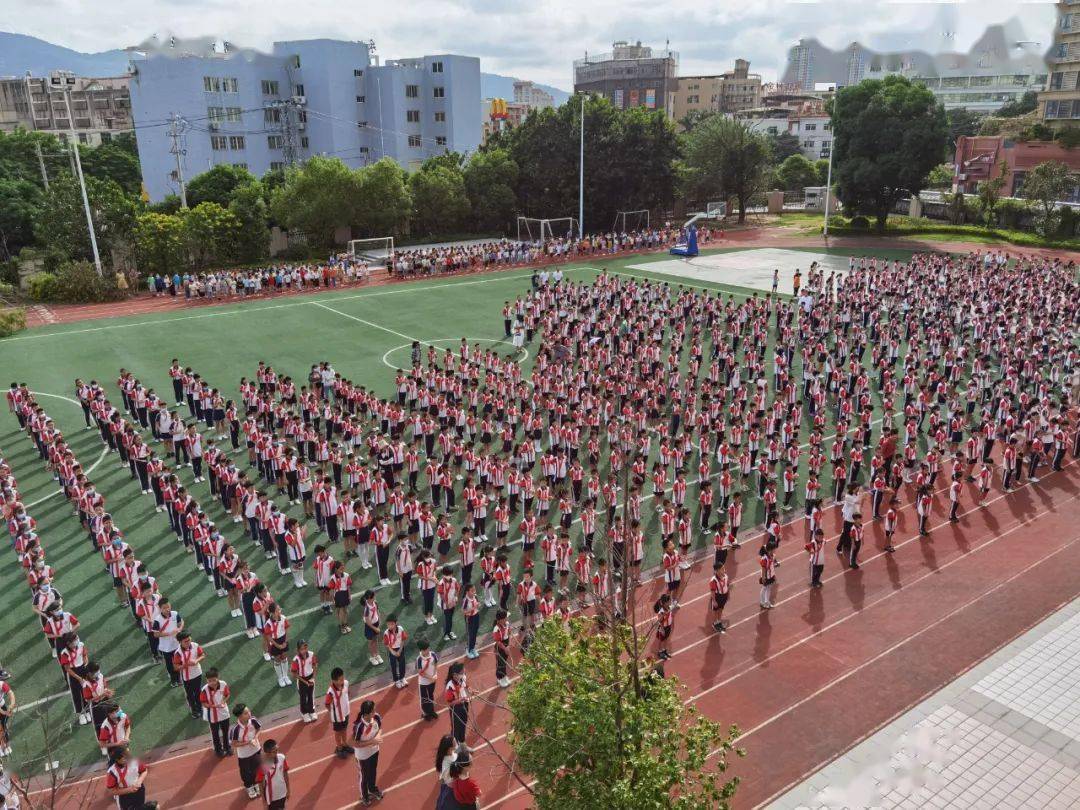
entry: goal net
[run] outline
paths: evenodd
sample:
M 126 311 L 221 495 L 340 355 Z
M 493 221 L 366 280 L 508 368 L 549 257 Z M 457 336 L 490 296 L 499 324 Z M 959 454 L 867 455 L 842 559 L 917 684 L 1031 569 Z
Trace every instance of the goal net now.
M 351 257 L 355 260 L 371 263 L 389 264 L 394 258 L 394 241 L 392 237 L 376 237 L 378 238 L 357 239 L 349 241 L 348 246 Z
M 517 221 L 517 240 L 521 242 L 538 243 L 543 244 L 550 240 L 575 237 L 578 232 L 578 220 L 572 217 L 552 218 L 535 218 L 518 216 Z
M 707 216 L 712 219 L 721 219 L 727 216 L 727 201 L 722 201 L 720 202 L 711 202 L 707 203 L 706 212 Z
M 613 228 L 613 231 L 617 233 L 630 233 L 650 228 L 650 212 L 646 209 L 637 210 L 618 211 Z

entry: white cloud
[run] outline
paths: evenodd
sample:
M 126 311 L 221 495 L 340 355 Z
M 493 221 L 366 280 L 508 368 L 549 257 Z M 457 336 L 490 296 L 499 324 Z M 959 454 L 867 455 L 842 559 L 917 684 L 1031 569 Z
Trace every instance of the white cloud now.
M 136 44 L 152 33 L 171 33 L 181 37 L 212 35 L 243 45 L 266 48 L 273 40 L 324 37 L 363 40 L 374 38 L 384 59 L 443 51 L 480 56 L 483 70 L 534 79 L 570 89 L 572 60 L 586 53 L 609 50 L 613 39 L 631 39 L 662 47 L 666 41 L 680 53 L 683 73 L 700 73 L 728 69 L 736 56 L 751 59 L 752 69 L 771 79 L 783 70 L 787 48 L 800 37 L 816 37 L 830 47 L 839 48 L 856 39 L 868 47 L 882 49 L 966 50 L 987 25 L 1003 22 L 1021 11 L 1017 0 L 962 0 L 929 4 L 924 0 L 755 0 L 709 3 L 698 0 L 529 0 L 431 0 L 396 3 L 345 3 L 335 0 L 237 2 L 228 0 L 112 0 L 102 4 L 81 0 L 0 0 L 0 16 L 6 28 L 88 52 Z M 1022 7 L 1025 38 L 1050 45 L 1054 16 L 1053 5 L 1033 2 Z

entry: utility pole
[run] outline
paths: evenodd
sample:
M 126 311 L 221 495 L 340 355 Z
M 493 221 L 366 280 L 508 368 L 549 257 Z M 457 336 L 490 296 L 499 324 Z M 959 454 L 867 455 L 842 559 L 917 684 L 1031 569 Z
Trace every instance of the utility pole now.
M 174 113 L 172 122 L 170 126 L 169 135 L 172 141 L 172 146 L 169 152 L 175 156 L 176 164 L 176 170 L 180 191 L 181 208 L 187 209 L 186 186 L 183 172 L 182 159 L 182 155 L 186 154 L 186 150 L 182 149 L 179 142 L 182 120 L 178 114 Z
M 49 181 L 47 172 L 44 161 L 40 143 L 35 143 L 35 150 L 38 161 L 43 183 L 44 189 L 49 192 Z
M 87 191 L 78 148 L 78 139 L 74 124 L 70 100 L 70 86 L 64 86 L 64 95 L 71 139 L 71 147 L 75 163 L 77 176 L 80 184 L 81 194 L 88 227 L 94 262 L 96 270 L 99 276 L 103 276 L 103 272 Z M 69 80 L 72 84 L 74 79 Z
M 827 240 L 828 234 L 831 193 L 831 180 L 834 154 L 836 141 L 835 134 L 830 145 L 830 151 L 827 175 L 827 180 L 825 200 L 823 235 Z
M 584 159 L 585 125 L 585 94 L 583 93 L 581 99 L 580 145 L 579 154 L 579 239 L 583 239 L 584 213 Z

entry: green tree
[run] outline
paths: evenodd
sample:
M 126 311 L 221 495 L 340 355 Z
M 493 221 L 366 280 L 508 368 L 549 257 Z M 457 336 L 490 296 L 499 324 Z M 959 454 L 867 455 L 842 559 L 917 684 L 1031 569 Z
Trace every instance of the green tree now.
M 1000 194 L 1005 182 L 1005 168 L 1003 164 L 999 176 L 988 180 L 979 182 L 977 186 L 977 193 L 980 210 L 986 227 L 992 227 L 994 223 L 994 212 L 1000 199 Z
M 834 174 L 839 196 L 847 206 L 875 217 L 878 231 L 883 231 L 890 211 L 899 198 L 921 191 L 932 168 L 940 163 L 947 133 L 944 109 L 929 90 L 901 76 L 893 75 L 880 79 L 865 80 L 857 85 L 840 89 L 831 104 L 834 158 Z
M 958 138 L 962 136 L 975 136 L 979 131 L 981 125 L 986 116 L 969 110 L 965 108 L 960 107 L 946 110 L 946 120 L 948 128 L 948 133 L 943 157 L 947 161 L 952 158 Z
M 415 232 L 419 234 L 446 234 L 458 232 L 469 212 L 469 200 L 465 190 L 464 175 L 460 168 L 437 163 L 422 168 L 410 176 L 408 183 L 413 205 Z
M 55 136 L 41 132 L 30 132 L 19 128 L 12 132 L 0 132 L 0 178 L 27 180 L 43 188 L 41 169 L 36 150 L 40 149 L 47 174 L 50 179 L 70 173 L 67 147 L 63 146 Z
M 617 109 L 604 97 L 589 97 L 585 103 L 585 204 L 587 215 L 586 230 L 610 227 L 618 211 L 662 207 L 674 199 L 678 145 L 673 123 L 660 111 L 643 108 Z M 521 125 L 504 133 L 484 148 L 505 149 L 519 170 L 516 188 L 518 212 L 526 215 L 548 217 L 575 215 L 578 210 L 579 145 L 581 129 L 581 97 L 574 97 L 561 106 L 531 113 Z
M 128 194 L 138 196 L 142 189 L 142 181 L 141 168 L 138 156 L 127 144 L 130 139 L 119 141 L 107 141 L 96 147 L 79 146 L 79 154 L 84 174 L 103 180 L 113 180 Z
M 678 122 L 680 127 L 683 131 L 688 131 L 692 129 L 704 120 L 719 113 L 708 110 L 691 110 Z
M 269 252 L 270 234 L 268 224 L 268 212 L 261 183 L 254 179 L 251 183 L 237 186 L 231 193 L 228 204 L 228 209 L 236 218 L 239 226 L 234 252 L 236 260 L 240 262 L 253 262 L 267 259 Z
M 235 257 L 235 247 L 240 229 L 240 221 L 231 211 L 214 202 L 204 202 L 181 213 L 186 251 L 192 258 L 195 266 L 200 268 L 231 262 Z
M 333 246 L 336 229 L 353 223 L 357 218 L 358 203 L 361 197 L 361 175 L 347 166 L 338 158 L 315 156 L 302 165 L 288 170 L 283 185 L 273 191 L 271 209 L 272 220 L 288 229 L 298 231 L 306 235 L 312 245 L 327 249 Z
M 689 170 L 690 192 L 698 199 L 714 199 L 718 196 L 735 198 L 739 208 L 738 222 L 744 222 L 747 207 L 751 198 L 765 189 L 770 179 L 771 152 L 767 138 L 753 130 L 744 122 L 723 117 L 714 117 L 704 122 L 684 137 L 685 162 Z
M 43 195 L 39 186 L 28 180 L 16 178 L 0 178 L 0 261 L 5 261 L 17 254 L 21 249 L 34 243 L 34 221 L 40 213 L 43 202 Z
M 1021 99 L 1003 104 L 994 115 L 999 118 L 1009 118 L 1021 116 L 1033 112 L 1037 109 L 1037 92 L 1032 90 L 1024 93 Z
M 802 154 L 797 154 L 789 157 L 777 168 L 775 177 L 780 186 L 785 190 L 800 190 L 808 186 L 818 185 L 818 171 L 814 164 Z
M 478 231 L 499 231 L 507 234 L 515 218 L 516 199 L 514 188 L 518 180 L 518 167 L 505 149 L 492 149 L 477 152 L 471 157 L 464 170 L 465 189 L 469 200 L 473 224 Z
M 802 153 L 799 140 L 797 136 L 791 133 L 785 131 L 777 134 L 769 134 L 766 136 L 772 152 L 774 162 L 780 164 L 793 155 Z
M 1061 128 L 1054 135 L 1054 139 L 1067 149 L 1072 149 L 1080 145 L 1080 127 L 1069 125 Z
M 946 163 L 942 163 L 932 168 L 928 174 L 926 184 L 928 188 L 935 189 L 947 188 L 951 186 L 953 181 L 954 173 L 952 164 Z
M 135 247 L 138 264 L 142 272 L 168 274 L 185 269 L 187 262 L 185 224 L 182 216 L 152 212 L 144 212 L 137 217 L 134 232 Z
M 822 158 L 815 161 L 814 162 L 817 178 L 817 186 L 826 186 L 829 180 L 829 159 Z
M 71 259 L 92 259 L 91 246 L 79 183 L 70 175 L 62 175 L 51 181 L 49 190 L 44 196 L 41 212 L 35 224 L 35 233 L 40 244 L 61 256 Z M 138 205 L 134 197 L 125 193 L 116 182 L 86 176 L 87 193 L 99 248 L 103 261 L 107 259 L 110 248 L 128 246 L 132 237 Z
M 392 158 L 385 157 L 359 171 L 360 185 L 354 225 L 360 236 L 373 237 L 395 236 L 404 233 L 412 210 L 412 203 L 407 184 L 408 175 Z
M 186 191 L 188 206 L 194 207 L 203 202 L 213 202 L 223 207 L 228 206 L 234 191 L 239 187 L 255 183 L 256 179 L 247 169 L 229 164 L 218 164 L 206 171 L 197 175 L 188 182 Z
M 1077 185 L 1077 177 L 1064 162 L 1047 161 L 1037 165 L 1026 174 L 1023 181 L 1021 192 L 1024 197 L 1038 204 L 1041 211 L 1038 228 L 1042 235 L 1047 236 L 1053 233 L 1056 219 L 1055 210 L 1057 203 L 1066 199 Z
M 728 755 L 733 751 L 734 729 L 725 735 L 718 724 L 700 715 L 693 706 L 686 706 L 678 681 L 654 676 L 640 650 L 647 641 L 622 622 L 610 630 L 599 630 L 582 619 L 574 619 L 568 627 L 559 622 L 544 622 L 520 665 L 520 679 L 506 699 L 512 722 L 508 738 L 515 753 L 517 767 L 536 781 L 530 789 L 533 803 L 541 810 L 667 810 L 726 809 L 737 788 L 737 779 L 724 781 Z

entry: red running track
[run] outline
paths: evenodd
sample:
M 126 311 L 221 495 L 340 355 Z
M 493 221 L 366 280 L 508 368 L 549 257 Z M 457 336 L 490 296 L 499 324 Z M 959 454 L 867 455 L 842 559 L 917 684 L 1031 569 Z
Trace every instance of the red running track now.
M 1063 472 L 1045 475 L 1039 485 L 1026 485 L 1010 495 L 992 492 L 985 507 L 975 505 L 968 490 L 960 524 L 948 524 L 946 500 L 939 491 L 930 539 L 917 538 L 911 504 L 903 503 L 894 555 L 884 555 L 881 525 L 868 522 L 860 570 L 849 571 L 830 554 L 820 591 L 808 589 L 801 520 L 789 528 L 781 548 L 775 610 L 759 611 L 755 537 L 728 559 L 734 587 L 725 616 L 731 626 L 724 636 L 711 631 L 706 585 L 712 555 L 692 569 L 669 647 L 675 655 L 666 668 L 686 686 L 687 700 L 724 725 L 738 724 L 748 757 L 733 762 L 729 773 L 741 777 L 736 807 L 758 806 L 827 763 L 1079 594 L 1080 544 L 1078 466 L 1074 461 Z M 430 808 L 435 802 L 434 747 L 449 725 L 444 716 L 430 724 L 420 721 L 415 686 L 406 690 L 384 689 L 372 695 L 385 721 L 379 780 L 385 807 Z M 289 758 L 292 787 L 289 808 L 352 808 L 358 797 L 355 763 L 334 757 L 325 716 L 316 724 L 292 723 L 269 731 Z M 240 786 L 235 761 L 220 761 L 208 750 L 199 750 L 150 762 L 149 795 L 164 807 L 241 808 L 252 806 Z M 506 713 L 494 704 L 502 693 L 494 683 L 493 658 L 487 654 L 466 665 L 472 686 L 485 698 L 473 702 L 473 714 L 504 758 L 511 754 L 505 741 Z M 487 748 L 478 749 L 473 773 L 484 789 L 483 807 L 529 807 L 528 793 Z M 86 806 L 86 787 L 72 790 L 65 807 Z M 826 529 L 833 541 L 839 528 L 839 512 L 830 509 Z M 646 587 L 641 604 L 651 604 L 659 582 Z M 100 780 L 92 794 L 104 795 Z

